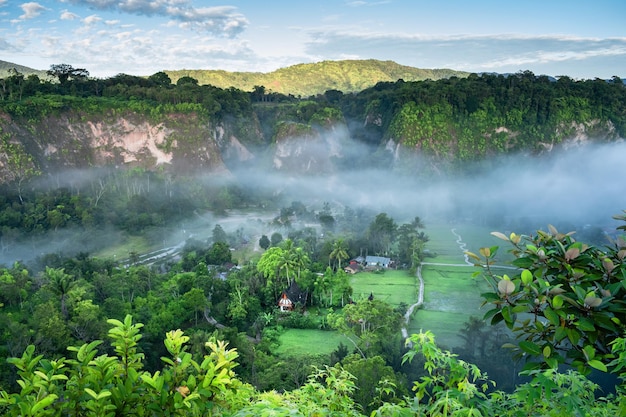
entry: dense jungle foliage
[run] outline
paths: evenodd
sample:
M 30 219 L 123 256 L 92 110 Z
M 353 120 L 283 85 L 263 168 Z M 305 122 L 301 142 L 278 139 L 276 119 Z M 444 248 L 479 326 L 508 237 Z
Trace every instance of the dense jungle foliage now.
M 310 128 L 322 129 L 345 123 L 351 139 L 370 147 L 366 154 L 352 154 L 350 149 L 345 149 L 345 159 L 352 161 L 350 166 L 385 167 L 411 173 L 428 173 L 428 166 L 415 161 L 416 154 L 432 162 L 435 172 L 460 172 L 471 162 L 484 163 L 495 156 L 522 152 L 536 155 L 546 153 L 568 141 L 611 141 L 626 136 L 626 88 L 620 78 L 575 81 L 563 75 L 556 80 L 526 72 L 507 75 L 487 74 L 472 74 L 464 78 L 452 77 L 438 80 L 381 82 L 370 88 L 354 93 L 345 93 L 335 88 L 303 99 L 274 92 L 266 86 L 256 84 L 251 91 L 202 85 L 194 77 L 182 76 L 173 84 L 169 76 L 161 71 L 146 78 L 121 74 L 105 79 L 90 78 L 83 73 L 72 74 L 73 67 L 60 65 L 50 72 L 59 82 L 44 81 L 36 75 L 25 76 L 17 71 L 0 81 L 0 109 L 23 123 L 25 128 L 48 116 L 79 112 L 78 116 L 135 113 L 158 120 L 168 114 L 193 113 L 216 123 L 232 123 L 240 141 L 254 151 L 266 149 L 284 130 L 285 122 L 301 124 L 303 129 Z M 402 146 L 397 156 L 383 148 L 391 141 Z M 261 130 L 249 129 L 259 120 Z M 40 156 L 32 161 L 35 165 L 43 163 Z M 26 154 L 32 154 L 33 149 L 21 149 Z M 8 152 L 20 151 L 19 144 Z
M 1 250 L 69 229 L 86 251 L 75 256 L 51 253 L 0 267 L 0 357 L 9 359 L 0 363 L 0 413 L 11 416 L 234 415 L 368 415 L 375 416 L 442 415 L 503 416 L 620 415 L 626 407 L 624 398 L 626 242 L 620 233 L 607 245 L 585 242 L 553 228 L 529 236 L 496 234 L 511 247 L 517 270 L 501 276 L 489 268 L 497 261 L 498 247 L 483 248 L 474 258 L 493 287 L 484 300 L 492 307 L 485 318 L 470 318 L 463 335 L 467 343 L 460 357 L 437 346 L 431 333 L 412 334 L 407 345 L 400 332 L 405 306 L 393 308 L 377 298 L 350 301 L 351 289 L 343 264 L 363 251 L 392 256 L 411 273 L 429 255 L 427 230 L 419 217 L 401 225 L 386 214 L 353 207 L 311 209 L 301 202 L 284 201 L 242 184 L 201 182 L 143 169 L 101 170 L 82 182 L 57 184 L 32 153 L 4 132 L 0 145 L 13 176 L 5 179 L 0 197 Z M 84 71 L 61 65 L 50 70 L 58 83 L 15 72 L 0 81 L 0 107 L 5 114 L 27 123 L 71 111 L 93 114 L 128 111 L 152 117 L 173 113 L 195 113 L 213 122 L 259 115 L 269 143 L 286 120 L 314 129 L 345 121 L 353 138 L 376 149 L 389 139 L 452 163 L 476 160 L 516 150 L 538 153 L 548 145 L 557 145 L 581 125 L 614 139 L 626 135 L 626 90 L 621 80 L 551 80 L 527 72 L 506 76 L 488 74 L 421 82 L 386 82 L 352 95 L 333 90 L 303 100 L 256 87 L 252 92 L 201 85 L 192 77 L 182 77 L 173 85 L 165 72 L 145 78 L 121 74 L 106 80 L 90 79 Z M 228 234 L 218 224 L 207 241 L 188 240 L 178 257 L 148 266 L 136 252 L 123 259 L 99 258 L 90 254 L 110 229 L 160 242 L 160 230 L 201 213 L 258 206 L 276 213 L 258 242 L 263 254 L 234 269 L 232 253 L 250 239 L 242 229 Z M 288 357 L 275 354 L 280 334 L 286 328 L 334 330 L 354 341 L 350 346 L 340 345 L 332 354 Z M 276 299 L 293 281 L 308 294 L 306 312 L 278 313 Z M 514 375 L 513 359 L 502 352 L 502 324 L 511 330 L 510 346 L 525 366 L 521 375 Z M 603 392 L 587 377 L 592 370 L 615 377 L 614 393 Z M 364 164 L 389 167 L 391 156 L 373 153 Z M 293 223 L 317 225 L 324 233 L 322 238 L 314 227 L 292 228 Z M 490 378 L 505 374 L 513 378 L 495 385 Z

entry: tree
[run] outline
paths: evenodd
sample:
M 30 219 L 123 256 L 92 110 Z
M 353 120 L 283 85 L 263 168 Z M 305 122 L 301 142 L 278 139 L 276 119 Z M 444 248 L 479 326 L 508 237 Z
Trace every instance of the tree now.
M 23 203 L 23 188 L 25 183 L 31 178 L 41 174 L 32 155 L 29 154 L 21 143 L 14 143 L 9 135 L 5 135 L 0 136 L 0 153 L 6 154 L 6 161 L 4 161 L 4 174 L 6 178 L 16 190 L 21 203 Z
M 263 234 L 259 240 L 259 245 L 263 250 L 267 250 L 271 244 L 270 240 L 267 236 Z
M 206 255 L 206 263 L 209 265 L 222 265 L 228 263 L 232 261 L 232 253 L 229 245 L 225 242 L 219 241 L 212 244 L 208 251 Z
M 332 214 L 329 203 L 324 201 L 323 208 L 319 213 L 318 217 L 322 230 L 326 233 L 334 231 L 335 225 L 335 219 Z
M 286 239 L 281 245 L 282 252 L 279 258 L 279 262 L 278 267 L 280 271 L 285 271 L 285 276 L 287 280 L 287 287 L 291 284 L 290 272 L 295 268 L 295 264 L 294 257 L 295 248 L 291 239 Z
M 59 298 L 62 316 L 67 322 L 69 315 L 67 304 L 67 298 L 70 291 L 73 287 L 75 283 L 75 278 L 67 274 L 66 274 L 63 268 L 54 268 L 46 267 L 45 272 L 45 278 L 48 280 L 47 285 L 51 292 L 57 295 Z
M 292 254 L 292 259 L 293 267 L 298 270 L 297 277 L 299 281 L 301 276 L 302 271 L 307 269 L 309 265 L 310 261 L 309 257 L 306 253 L 302 247 L 296 247 Z
M 169 87 L 171 84 L 171 79 L 165 72 L 161 71 L 160 71 L 148 77 L 148 78 L 155 86 L 162 87 Z
M 593 368 L 606 372 L 613 361 L 611 345 L 626 332 L 626 306 L 621 302 L 626 296 L 626 287 L 622 284 L 626 273 L 626 239 L 622 234 L 605 250 L 574 240 L 574 232 L 562 233 L 550 225 L 548 233 L 540 230 L 533 236 L 523 236 L 512 233 L 508 236 L 498 232 L 491 233 L 512 246 L 511 252 L 516 259 L 511 264 L 519 269 L 512 275 L 497 275 L 493 267 L 498 246 L 480 248 L 479 255 L 467 253 L 479 265 L 483 265 L 484 275 L 494 290 L 483 295 L 485 302 L 493 307 L 484 315 L 493 324 L 503 321 L 521 340 L 513 346 L 518 356 L 525 356 L 533 359 L 525 364 L 525 369 L 548 368 L 556 369 L 560 364 L 570 364 L 583 373 L 588 373 Z
M 332 312 L 328 314 L 327 319 L 330 326 L 346 336 L 364 358 L 378 354 L 383 351 L 383 346 L 398 340 L 403 320 L 402 316 L 386 303 L 376 299 L 371 300 L 365 299 L 345 306 L 340 312 Z
M 338 239 L 333 242 L 332 250 L 329 256 L 329 267 L 330 265 L 330 261 L 334 259 L 337 261 L 335 266 L 337 270 L 341 268 L 341 261 L 349 258 L 347 250 L 347 246 L 345 243 L 344 239 Z
M 276 246 L 282 242 L 283 238 L 283 237 L 280 233 L 276 232 L 274 232 L 271 236 L 270 238 L 271 246 Z
M 198 86 L 198 80 L 189 76 L 184 76 L 180 78 L 179 78 L 176 83 L 177 86 Z
M 355 383 L 356 389 L 353 397 L 356 403 L 360 405 L 368 416 L 375 409 L 379 407 L 385 402 L 389 401 L 395 398 L 402 398 L 407 392 L 406 388 L 403 387 L 402 382 L 396 375 L 392 367 L 387 365 L 382 357 L 377 355 L 370 358 L 363 358 L 358 355 L 353 354 L 346 357 L 342 362 L 343 369 L 355 377 Z M 390 389 L 381 392 L 381 387 Z
M 410 265 L 411 268 L 415 268 L 422 261 L 424 248 L 429 239 L 425 233 L 418 230 L 424 228 L 424 224 L 419 217 L 415 217 L 411 223 L 402 224 L 398 229 L 398 261 L 404 264 Z
M 89 77 L 89 72 L 85 69 L 79 68 L 75 68 L 68 64 L 53 64 L 47 72 L 48 75 L 56 77 L 59 81 L 61 85 L 65 85 L 69 80 L 78 79 L 84 79 Z
M 281 280 L 280 271 L 280 267 L 283 256 L 283 249 L 279 247 L 273 246 L 263 253 L 256 266 L 257 270 L 267 279 L 267 287 L 272 290 L 275 300 L 278 296 L 278 291 L 283 289 L 281 288 L 286 286 Z
M 216 224 L 212 231 L 212 239 L 213 243 L 215 243 L 219 242 L 226 243 L 228 242 L 228 237 L 226 233 L 221 226 L 222 225 Z
M 385 213 L 379 213 L 371 224 L 369 225 L 367 234 L 373 247 L 374 252 L 383 255 L 389 254 L 391 246 L 395 239 L 395 234 L 397 229 L 397 225 L 394 220 Z

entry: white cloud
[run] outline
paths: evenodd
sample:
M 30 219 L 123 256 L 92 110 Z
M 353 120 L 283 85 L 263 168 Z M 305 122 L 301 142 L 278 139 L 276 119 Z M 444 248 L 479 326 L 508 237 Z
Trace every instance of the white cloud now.
M 82 20 L 88 26 L 99 22 L 103 19 L 96 15 L 91 15 Z
M 243 15 L 237 12 L 235 7 L 229 6 L 220 6 L 196 8 L 187 0 L 66 0 L 74 5 L 84 5 L 101 10 L 113 10 L 125 13 L 150 16 L 160 16 L 169 18 L 177 22 L 179 27 L 187 29 L 202 31 L 218 36 L 233 37 L 244 31 L 249 22 Z
M 19 18 L 23 20 L 35 18 L 41 15 L 43 11 L 47 10 L 45 7 L 38 3 L 34 2 L 27 2 L 29 3 L 24 3 L 19 6 L 23 10 L 24 14 L 20 15 Z
M 79 16 L 67 10 L 63 10 L 61 13 L 60 18 L 62 20 L 74 20 L 79 18 Z

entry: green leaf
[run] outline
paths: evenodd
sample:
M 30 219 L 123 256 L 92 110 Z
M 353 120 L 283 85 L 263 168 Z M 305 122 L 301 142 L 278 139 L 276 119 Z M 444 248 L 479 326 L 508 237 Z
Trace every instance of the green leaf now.
M 501 297 L 497 294 L 492 292 L 487 292 L 489 293 L 482 293 L 481 295 L 487 302 L 500 301 Z
M 603 372 L 607 372 L 608 371 L 606 365 L 600 361 L 595 359 L 587 362 L 588 365 L 594 368 Z
M 32 407 L 31 412 L 32 415 L 37 415 L 38 412 L 44 408 L 52 404 L 58 397 L 58 396 L 54 394 L 50 394 L 45 397 L 39 401 Z
M 560 318 L 556 312 L 549 307 L 546 307 L 543 312 L 545 317 L 555 326 L 559 326 L 560 322 Z
M 544 361 L 553 369 L 557 369 L 558 367 L 558 362 L 557 358 L 553 357 L 549 357 L 544 359 Z
M 567 336 L 570 341 L 574 346 L 578 345 L 581 335 L 576 329 L 566 328 Z
M 501 311 L 503 319 L 504 319 L 507 324 L 512 324 L 514 320 L 513 319 L 510 306 L 504 306 Z
M 511 262 L 514 266 L 521 268 L 527 268 L 531 267 L 534 263 L 535 262 L 531 259 L 526 257 L 521 257 L 523 258 L 518 258 Z
M 562 340 L 566 337 L 567 337 L 567 332 L 565 327 L 557 327 L 555 331 L 555 338 L 557 342 L 561 341 Z
M 499 323 L 504 319 L 502 314 L 501 312 L 497 312 L 497 314 L 493 315 L 493 316 L 490 323 L 491 325 L 495 325 Z
M 542 349 L 536 344 L 530 341 L 525 341 L 525 340 L 519 342 L 519 347 L 525 352 L 529 354 L 534 356 L 538 356 L 542 354 Z
M 587 345 L 583 347 L 583 352 L 585 356 L 585 357 L 588 361 L 593 359 L 595 356 L 595 352 L 596 354 L 594 347 L 590 345 Z
M 584 318 L 581 318 L 580 320 L 575 323 L 576 327 L 582 331 L 595 331 L 595 327 L 592 321 L 588 319 Z
M 521 274 L 521 279 L 523 284 L 525 285 L 529 285 L 533 280 L 533 276 L 531 272 L 527 269 L 524 269 Z
M 558 295 L 557 295 L 553 297 L 552 302 L 552 307 L 555 309 L 560 309 L 563 305 L 563 301 L 564 303 L 562 296 Z

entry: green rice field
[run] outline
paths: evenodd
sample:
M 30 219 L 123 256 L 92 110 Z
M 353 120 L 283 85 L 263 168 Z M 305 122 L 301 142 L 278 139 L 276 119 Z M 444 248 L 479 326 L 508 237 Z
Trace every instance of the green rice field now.
M 280 337 L 280 345 L 276 353 L 280 355 L 289 355 L 293 356 L 308 355 L 328 355 L 337 348 L 340 343 L 342 343 L 351 349 L 353 345 L 346 337 L 334 331 L 313 330 L 305 329 L 287 329 Z
M 409 333 L 415 333 L 421 330 L 431 330 L 435 335 L 438 343 L 451 349 L 463 343 L 458 334 L 470 316 L 482 317 L 487 309 L 481 308 L 482 300 L 480 294 L 489 290 L 489 285 L 480 275 L 473 276 L 480 268 L 466 264 L 464 250 L 477 253 L 480 247 L 497 245 L 501 247 L 500 258 L 507 259 L 507 243 L 490 235 L 490 229 L 468 225 L 437 225 L 427 229 L 430 240 L 426 246 L 437 256 L 427 259 L 421 273 L 425 283 L 424 305 L 412 317 L 408 329 Z M 453 228 L 457 235 L 452 232 Z
M 507 243 L 490 235 L 490 229 L 469 225 L 427 225 L 426 232 L 430 238 L 427 247 L 436 256 L 427 258 L 422 269 L 422 274 L 425 284 L 424 305 L 411 316 L 408 330 L 409 334 L 428 329 L 435 334 L 437 342 L 446 348 L 453 349 L 462 343 L 459 333 L 470 316 L 482 317 L 486 309 L 481 309 L 482 299 L 480 294 L 488 290 L 489 286 L 481 276 L 472 276 L 481 269 L 465 262 L 464 249 L 476 253 L 480 247 L 497 245 L 501 247 L 498 258 L 507 259 Z M 410 305 L 417 301 L 419 286 L 417 277 L 409 275 L 407 271 L 386 270 L 383 274 L 367 272 L 360 272 L 351 277 L 354 300 L 365 298 L 371 293 L 377 298 L 395 306 L 403 303 Z M 322 353 L 334 350 L 343 337 L 335 333 L 310 330 L 289 330 L 281 336 L 281 352 L 296 352 L 300 349 L 304 353 L 318 352 Z M 461 247 L 457 235 L 461 236 L 461 242 L 466 245 Z M 344 344 L 351 346 L 350 342 L 344 338 Z M 456 235 L 450 229 L 455 229 Z
M 388 270 L 383 273 L 365 272 L 358 273 L 351 277 L 351 284 L 353 288 L 353 299 L 356 300 L 366 299 L 371 293 L 376 298 L 394 306 L 400 305 L 401 303 L 412 304 L 417 302 L 418 292 L 417 276 L 409 275 L 408 271 Z

